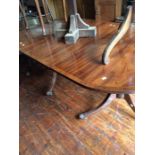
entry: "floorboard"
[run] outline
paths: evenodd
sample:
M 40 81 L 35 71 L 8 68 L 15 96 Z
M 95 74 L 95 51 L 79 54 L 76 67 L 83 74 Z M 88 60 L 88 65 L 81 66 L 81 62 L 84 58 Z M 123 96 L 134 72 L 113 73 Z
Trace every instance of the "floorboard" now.
M 49 84 L 51 76 L 51 72 L 47 68 L 23 55 L 21 55 L 20 58 L 20 96 L 20 155 L 134 155 L 134 139 L 135 141 L 134 132 L 134 113 L 123 99 L 118 99 L 114 101 L 105 109 L 85 120 L 78 120 L 76 117 L 77 114 L 95 106 L 101 102 L 105 98 L 106 94 L 102 92 L 87 89 L 75 83 L 60 75 L 59 74 L 54 91 L 54 95 L 51 97 L 46 96 L 45 93 Z M 25 75 L 29 70 L 30 76 Z

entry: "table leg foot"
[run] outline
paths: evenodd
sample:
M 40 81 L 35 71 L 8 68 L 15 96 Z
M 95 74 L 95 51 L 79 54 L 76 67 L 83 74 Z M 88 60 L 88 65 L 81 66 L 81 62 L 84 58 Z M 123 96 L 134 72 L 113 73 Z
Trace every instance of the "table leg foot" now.
M 53 94 L 53 92 L 51 91 L 47 91 L 46 94 L 48 96 L 52 96 Z
M 104 108 L 109 105 L 112 101 L 113 100 L 116 98 L 116 94 L 108 94 L 107 96 L 101 104 L 94 109 L 93 109 L 89 111 L 84 112 L 79 114 L 78 117 L 80 119 L 86 119 L 88 116 L 93 114 L 94 113 L 98 112 L 103 108 Z
M 46 93 L 47 96 L 52 96 L 53 95 L 53 91 L 56 81 L 57 77 L 57 73 L 55 72 L 53 72 L 53 75 L 50 87 L 48 91 Z
M 131 94 L 125 94 L 125 97 L 124 97 L 127 102 L 132 110 L 135 112 L 135 104 L 133 100 L 130 95 Z

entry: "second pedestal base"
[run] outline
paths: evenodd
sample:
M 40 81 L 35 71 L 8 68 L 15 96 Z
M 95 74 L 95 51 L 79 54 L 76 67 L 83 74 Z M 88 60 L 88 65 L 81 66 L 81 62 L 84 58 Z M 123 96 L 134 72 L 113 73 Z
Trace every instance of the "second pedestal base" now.
M 117 97 L 120 98 L 124 98 L 132 109 L 134 112 L 135 110 L 135 108 L 134 101 L 132 101 L 131 96 L 128 94 L 118 94 L 120 95 L 116 94 L 108 94 L 107 96 L 101 104 L 95 108 L 85 112 L 79 114 L 78 117 L 80 119 L 85 119 L 89 116 L 100 111 L 103 107 L 104 108 L 109 105 L 112 101 L 113 100 Z
M 76 42 L 79 38 L 80 37 L 95 37 L 96 35 L 96 27 L 90 26 L 83 21 L 78 13 L 75 15 L 71 15 L 70 18 L 70 26 L 69 31 L 65 36 L 65 41 L 67 44 L 71 44 L 76 43 Z

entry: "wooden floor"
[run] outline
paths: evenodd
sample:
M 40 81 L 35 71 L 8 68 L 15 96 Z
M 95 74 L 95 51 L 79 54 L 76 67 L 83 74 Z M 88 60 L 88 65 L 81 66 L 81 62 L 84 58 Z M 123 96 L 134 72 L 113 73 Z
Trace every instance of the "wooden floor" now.
M 30 70 L 28 67 L 27 58 L 24 56 L 20 56 L 20 127 L 20 155 L 134 155 L 134 114 L 126 102 L 120 99 L 115 100 L 110 106 L 98 113 L 90 117 L 86 120 L 78 120 L 75 116 L 80 112 L 82 112 L 100 103 L 106 95 L 103 92 L 86 89 L 71 81 L 59 75 L 56 84 L 53 97 L 48 97 L 44 95 L 48 87 L 51 72 L 45 67 L 37 63 L 32 63 Z M 25 76 L 28 69 L 32 75 L 29 76 Z

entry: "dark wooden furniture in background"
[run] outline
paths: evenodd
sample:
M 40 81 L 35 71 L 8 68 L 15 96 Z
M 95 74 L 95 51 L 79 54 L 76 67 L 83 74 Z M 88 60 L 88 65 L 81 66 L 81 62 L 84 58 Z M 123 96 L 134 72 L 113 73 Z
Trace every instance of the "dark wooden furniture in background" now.
M 96 20 L 112 21 L 114 21 L 117 17 L 121 16 L 122 6 L 122 1 L 124 0 L 95 0 L 95 4 L 96 16 Z
M 95 11 L 96 13 L 95 8 L 95 0 L 81 0 L 81 2 L 77 5 L 78 7 L 78 11 L 80 14 L 82 18 L 91 19 L 95 19 L 95 13 L 96 15 Z
M 117 17 L 121 16 L 122 10 L 122 3 L 124 3 L 123 0 L 77 0 L 77 5 L 78 11 L 82 18 L 91 19 L 99 19 L 109 21 L 114 21 Z M 54 19 L 65 20 L 69 17 L 68 2 L 68 0 L 46 0 L 46 3 L 47 1 L 51 12 Z M 27 4 L 32 5 L 35 7 L 31 0 L 25 0 Z M 43 9 L 43 6 L 41 2 L 40 5 Z M 125 7 L 126 9 L 126 4 Z
M 69 15 L 68 4 L 68 0 L 48 0 L 49 6 L 53 14 L 54 19 L 58 19 L 61 20 L 66 19 L 66 16 L 68 19 Z M 95 19 L 95 5 L 94 0 L 77 0 L 77 5 L 78 11 L 82 18 L 93 19 Z M 61 11 L 64 10 L 66 11 Z
M 38 2 L 41 2 L 38 0 L 34 0 L 35 5 L 37 10 L 38 16 L 42 30 L 42 34 L 45 35 L 46 35 L 45 24 L 43 19 L 43 15 L 41 11 L 40 3 Z M 42 2 L 44 12 L 46 19 L 49 24 L 50 20 L 49 18 L 53 18 L 48 4 L 48 1 L 44 0 L 41 1 Z M 26 24 L 26 29 L 29 29 L 30 28 L 28 24 L 28 20 L 27 20 L 25 11 L 23 6 L 21 5 L 25 5 L 21 3 L 20 0 L 19 1 L 19 6 L 24 18 L 25 26 Z
M 122 12 L 122 6 L 123 0 L 77 0 L 77 5 L 78 11 L 82 18 L 91 19 L 103 20 L 108 21 L 114 21 L 117 17 L 121 16 Z M 55 12 L 54 15 L 56 19 L 63 19 L 64 16 L 63 13 L 60 8 L 60 7 L 64 6 L 62 4 L 62 0 L 60 0 L 59 2 L 54 0 L 48 0 L 50 3 L 50 5 L 54 12 Z M 68 8 L 66 8 L 67 16 L 68 14 Z M 64 1 L 68 4 L 68 1 L 67 0 L 63 0 Z M 51 6 L 53 5 L 54 3 L 54 6 Z
M 24 17 L 25 28 L 28 29 L 29 29 L 28 21 L 27 20 L 25 11 L 20 1 L 19 2 L 19 8 L 22 14 L 23 19 Z

